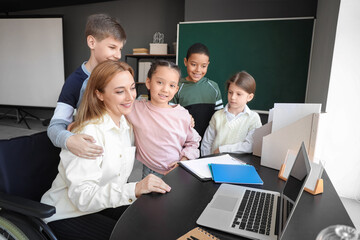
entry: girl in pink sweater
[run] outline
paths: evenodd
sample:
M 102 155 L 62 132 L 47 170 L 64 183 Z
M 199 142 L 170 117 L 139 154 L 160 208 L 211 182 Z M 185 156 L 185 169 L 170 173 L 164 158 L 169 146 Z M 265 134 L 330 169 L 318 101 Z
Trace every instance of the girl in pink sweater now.
M 136 158 L 143 163 L 143 178 L 151 173 L 161 177 L 167 174 L 177 166 L 177 162 L 190 159 L 194 159 L 199 157 L 199 151 L 198 149 L 201 138 L 197 132 L 191 127 L 191 116 L 186 109 L 179 105 L 169 105 L 168 103 L 174 96 L 178 90 L 178 83 L 181 75 L 179 67 L 170 61 L 160 60 L 152 64 L 146 80 L 146 86 L 150 92 L 150 101 L 143 100 L 135 101 L 133 111 L 126 116 L 134 126 L 135 142 L 137 149 Z

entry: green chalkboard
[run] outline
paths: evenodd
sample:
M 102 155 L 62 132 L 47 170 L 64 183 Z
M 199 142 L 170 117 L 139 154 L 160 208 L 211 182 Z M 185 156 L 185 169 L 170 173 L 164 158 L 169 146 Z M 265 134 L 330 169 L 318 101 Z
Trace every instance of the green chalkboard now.
M 184 22 L 178 24 L 178 50 L 177 59 L 183 76 L 187 76 L 186 68 L 183 63 L 187 50 L 193 43 L 200 42 L 206 45 L 210 52 L 210 64 L 206 76 L 218 83 L 221 90 L 224 103 L 227 103 L 227 94 L 224 83 L 236 72 L 244 70 L 251 74 L 256 79 L 257 87 L 254 100 L 248 104 L 252 110 L 263 110 L 268 111 L 276 103 L 304 103 L 306 91 L 314 22 L 314 18 L 291 19 L 250 20 L 207 22 Z

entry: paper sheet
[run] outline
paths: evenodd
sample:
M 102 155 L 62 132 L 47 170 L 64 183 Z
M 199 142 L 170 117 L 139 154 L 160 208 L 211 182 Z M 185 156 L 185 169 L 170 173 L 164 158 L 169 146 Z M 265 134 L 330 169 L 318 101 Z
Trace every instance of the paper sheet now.
M 214 157 L 202 158 L 193 160 L 181 161 L 181 164 L 199 177 L 203 179 L 211 179 L 212 177 L 208 164 L 212 163 L 225 164 L 238 164 L 242 165 L 246 164 L 246 163 L 238 159 L 232 157 L 228 154 L 223 155 Z

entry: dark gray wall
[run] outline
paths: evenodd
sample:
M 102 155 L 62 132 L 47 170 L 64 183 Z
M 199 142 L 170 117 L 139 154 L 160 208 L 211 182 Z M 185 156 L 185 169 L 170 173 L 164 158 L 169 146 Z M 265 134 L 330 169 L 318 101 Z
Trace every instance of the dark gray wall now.
M 165 40 L 169 45 L 176 40 L 176 26 L 178 22 L 187 21 L 220 20 L 240 19 L 263 18 L 297 17 L 312 16 L 316 16 L 317 4 L 317 0 L 170 0 L 155 0 L 151 1 L 141 0 L 120 0 L 101 3 L 55 8 L 10 13 L 10 15 L 29 14 L 59 14 L 64 16 L 64 46 L 65 68 L 65 76 L 67 76 L 84 61 L 88 59 L 89 54 L 84 35 L 84 29 L 86 21 L 86 17 L 91 14 L 102 12 L 107 13 L 118 18 L 128 34 L 128 40 L 123 50 L 123 56 L 132 52 L 132 48 L 139 47 L 148 47 L 154 33 L 158 31 L 165 33 Z
M 126 54 L 132 53 L 132 49 L 142 47 L 149 48 L 149 43 L 152 42 L 154 32 L 161 32 L 165 34 L 165 42 L 172 46 L 172 42 L 176 42 L 177 23 L 184 20 L 184 0 L 154 0 L 150 1 L 144 0 L 121 0 L 115 1 L 65 7 L 44 9 L 11 13 L 10 15 L 41 14 L 43 15 L 54 14 L 63 15 L 64 19 L 64 47 L 65 69 L 65 76 L 67 76 L 77 68 L 81 63 L 89 58 L 89 50 L 86 43 L 84 32 L 87 16 L 96 13 L 106 13 L 117 18 L 127 33 L 127 42 L 122 52 L 122 61 Z
M 124 55 L 132 53 L 133 48 L 143 47 L 148 48 L 155 32 L 161 32 L 165 34 L 165 42 L 169 44 L 171 52 L 172 50 L 172 42 L 176 42 L 177 23 L 184 20 L 184 0 L 154 0 L 150 1 L 144 0 L 121 0 L 107 2 L 73 6 L 24 11 L 14 12 L 9 13 L 9 15 L 62 15 L 64 20 L 64 55 L 65 77 L 72 73 L 81 63 L 89 58 L 89 50 L 86 44 L 84 32 L 87 16 L 96 13 L 106 13 L 117 18 L 126 31 L 127 37 L 127 42 L 122 52 L 122 60 L 124 60 Z M 53 109 L 26 109 L 30 112 L 43 119 L 50 118 L 53 113 Z M 0 106 L 0 113 L 6 113 L 9 109 Z M 10 111 L 8 115 L 15 115 L 15 109 Z M 129 59 L 131 65 L 135 66 L 135 61 Z
M 314 34 L 313 49 L 311 59 L 311 63 L 309 75 L 309 80 L 307 90 L 306 102 L 311 103 L 322 103 L 322 111 L 326 113 L 326 105 L 328 93 L 331 69 L 336 32 L 339 10 L 340 4 L 340 0 L 319 0 L 318 3 L 316 26 Z
M 185 0 L 185 21 L 217 20 L 247 19 L 268 18 L 300 17 L 311 17 L 316 15 L 317 0 Z

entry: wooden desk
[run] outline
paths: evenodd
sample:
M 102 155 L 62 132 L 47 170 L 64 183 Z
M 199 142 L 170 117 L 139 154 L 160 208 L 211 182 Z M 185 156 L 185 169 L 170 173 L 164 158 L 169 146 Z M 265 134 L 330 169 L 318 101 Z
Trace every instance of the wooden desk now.
M 153 193 L 142 196 L 129 207 L 119 220 L 113 231 L 110 240 L 123 239 L 176 239 L 197 226 L 196 221 L 220 185 L 216 184 L 212 181 L 202 182 L 186 171 L 183 168 L 179 167 L 163 178 L 172 188 L 170 192 L 164 195 Z M 342 224 L 354 227 L 352 222 L 334 188 L 325 171 L 323 175 L 324 183 L 324 193 L 316 196 L 304 192 L 284 238 L 294 240 L 299 239 L 314 240 L 319 232 L 324 228 L 330 225 L 338 224 Z M 244 161 L 250 163 L 255 166 L 265 185 L 257 187 L 276 191 L 280 192 L 285 182 L 277 178 L 278 171 L 265 167 L 260 166 L 260 158 L 250 155 L 236 155 Z M 204 228 L 221 239 L 246 239 L 240 237 L 215 230 Z

